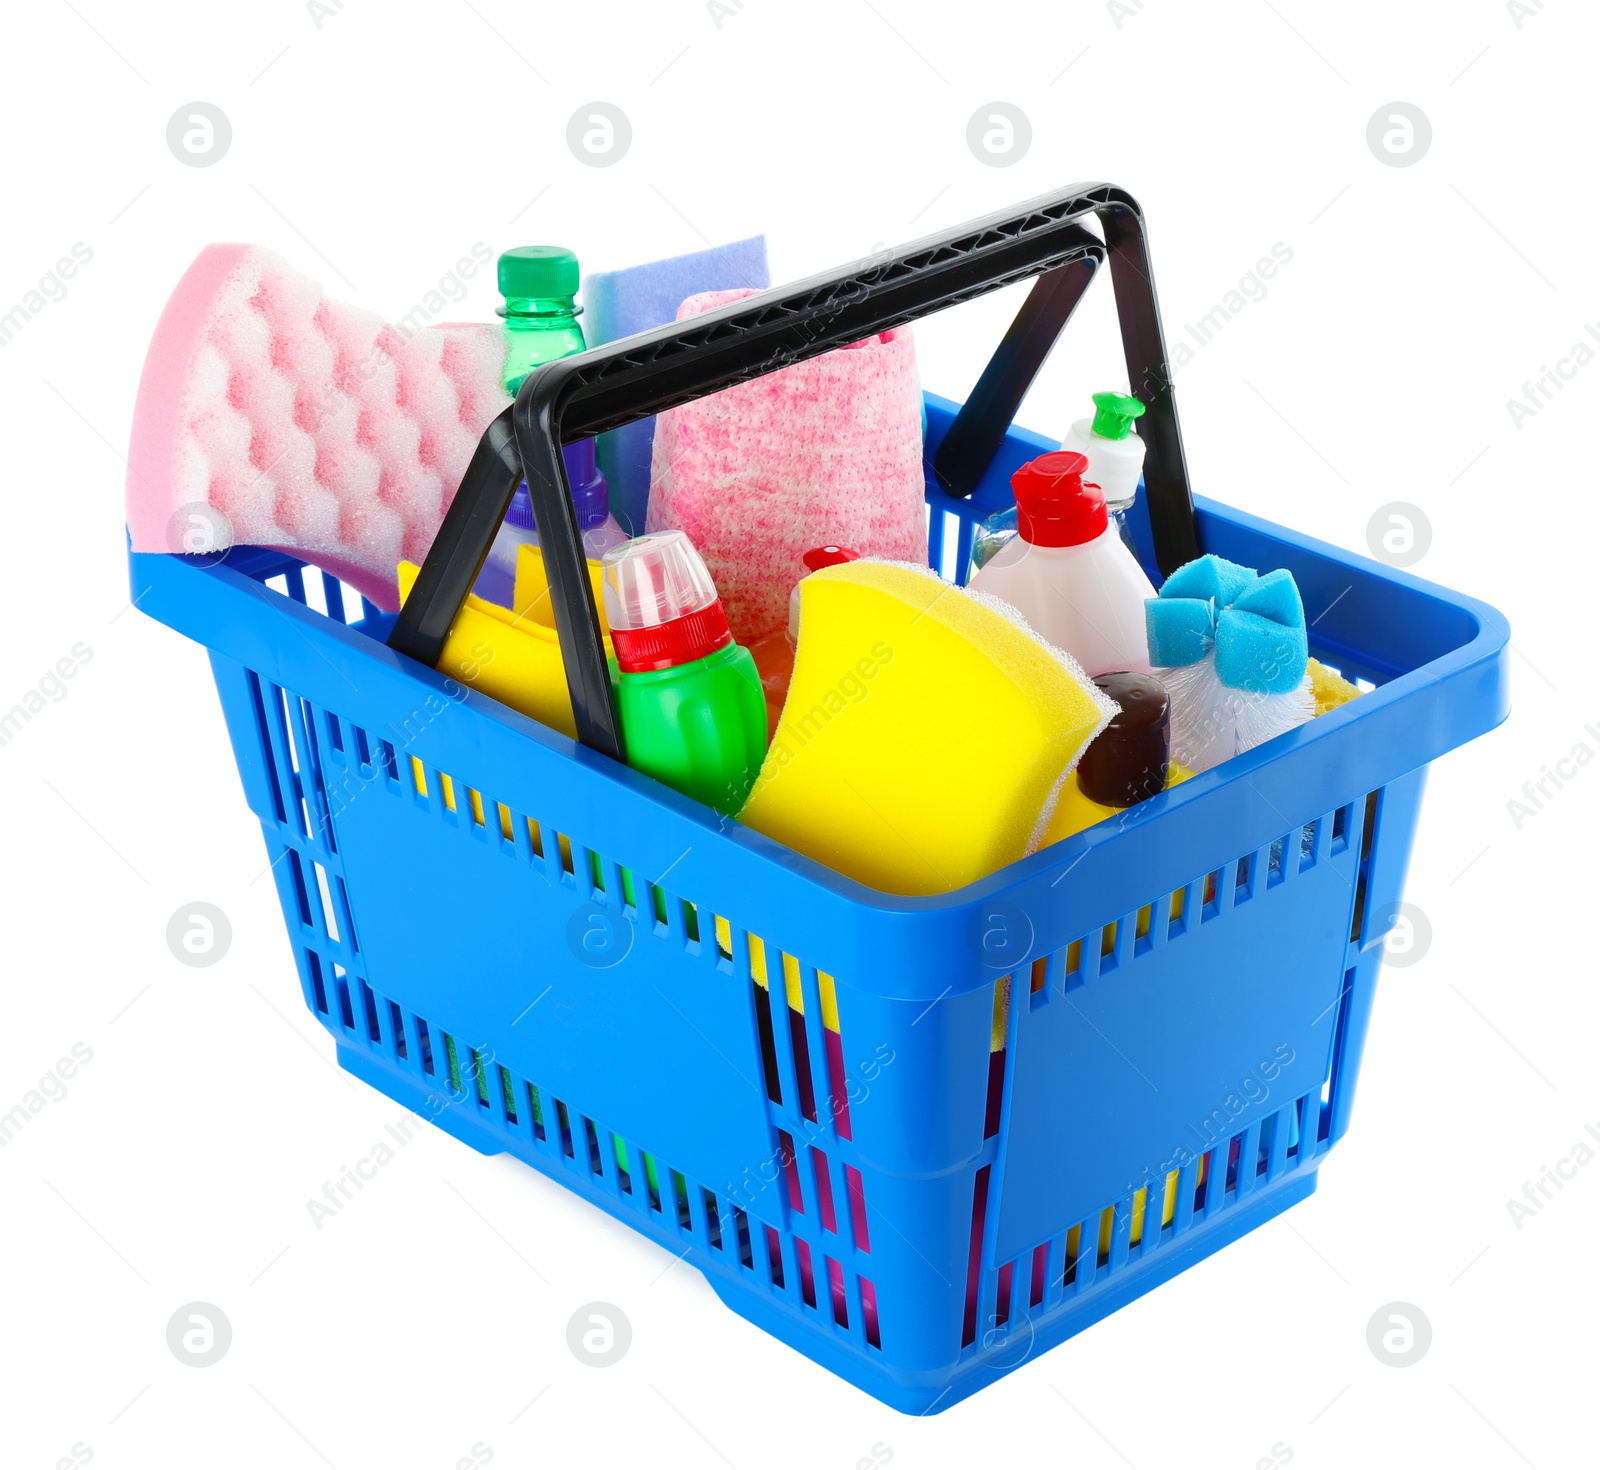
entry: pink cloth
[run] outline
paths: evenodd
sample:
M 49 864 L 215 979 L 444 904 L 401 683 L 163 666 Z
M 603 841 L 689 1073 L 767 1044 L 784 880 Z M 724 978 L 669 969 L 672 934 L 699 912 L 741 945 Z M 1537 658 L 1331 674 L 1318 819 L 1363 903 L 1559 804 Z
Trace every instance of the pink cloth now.
M 833 544 L 848 546 L 865 556 L 925 563 L 927 543 L 919 388 L 911 330 L 902 326 L 658 415 L 654 439 L 647 530 L 682 529 L 696 545 L 711 571 L 736 638 L 746 644 L 787 625 L 789 593 L 806 571 L 801 558 L 808 549 Z M 686 299 L 676 315 L 680 321 L 758 293 L 743 289 L 702 293 Z

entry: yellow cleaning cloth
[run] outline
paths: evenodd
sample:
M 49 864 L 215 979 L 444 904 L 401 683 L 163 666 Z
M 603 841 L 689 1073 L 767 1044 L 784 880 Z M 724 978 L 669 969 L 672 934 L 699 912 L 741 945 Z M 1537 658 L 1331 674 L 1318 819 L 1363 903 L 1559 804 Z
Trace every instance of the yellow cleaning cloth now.
M 948 585 L 928 571 L 904 564 L 862 560 L 817 571 L 800 582 L 800 633 L 791 688 L 772 744 L 740 821 L 871 887 L 898 894 L 921 895 L 949 892 L 1029 853 L 1043 834 L 1063 780 L 1085 747 L 1117 710 L 1073 661 L 1038 638 L 1008 605 Z
M 436 669 L 540 722 L 575 738 L 576 731 L 559 643 L 553 627 L 469 594 L 454 620 Z M 397 570 L 402 604 L 409 595 L 418 573 L 418 566 L 402 560 Z M 591 577 L 597 569 L 591 562 Z
M 512 607 L 517 616 L 554 630 L 555 624 L 548 580 L 539 544 L 524 543 L 518 547 L 518 553 Z M 587 568 L 603 636 L 610 636 L 601 589 L 601 563 L 589 558 Z

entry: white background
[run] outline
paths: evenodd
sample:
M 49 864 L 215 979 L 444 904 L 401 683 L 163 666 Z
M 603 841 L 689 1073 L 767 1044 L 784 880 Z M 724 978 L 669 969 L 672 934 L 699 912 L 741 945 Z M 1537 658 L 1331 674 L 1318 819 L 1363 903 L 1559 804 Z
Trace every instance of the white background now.
M 350 0 L 319 24 L 294 0 L 150 4 L 44 0 L 9 10 L 4 37 L 5 228 L 0 231 L 0 310 L 19 300 L 78 241 L 94 258 L 0 350 L 5 538 L 0 707 L 10 707 L 78 642 L 93 652 L 66 692 L 0 749 L 6 864 L 0 1112 L 80 1043 L 94 1057 L 0 1154 L 0 1464 L 205 1465 L 443 1470 L 468 1463 L 840 1467 L 892 1453 L 894 1465 L 1254 1466 L 1277 1455 L 1304 1466 L 1594 1464 L 1597 1160 L 1518 1229 L 1506 1205 L 1600 1122 L 1592 904 L 1599 769 L 1588 765 L 1519 829 L 1506 804 L 1579 741 L 1600 752 L 1592 622 L 1575 590 L 1594 579 L 1596 363 L 1518 429 L 1506 405 L 1597 320 L 1594 77 L 1600 16 L 1577 0 L 1412 4 L 1143 0 L 978 6 L 887 0 L 750 0 L 718 25 L 700 0 L 548 5 Z M 797 277 L 1083 178 L 1118 181 L 1145 204 L 1169 336 L 1210 309 L 1279 241 L 1294 258 L 1178 375 L 1183 426 L 1198 490 L 1360 550 L 1374 509 L 1396 499 L 1424 509 L 1433 541 L 1417 572 L 1497 603 L 1514 623 L 1515 716 L 1434 770 L 1407 894 L 1432 922 L 1429 952 L 1382 980 L 1352 1127 L 1309 1202 L 935 1420 L 901 1418 L 731 1315 L 692 1271 L 531 1171 L 428 1132 L 319 1233 L 305 1202 L 371 1147 L 400 1108 L 334 1069 L 331 1041 L 303 1010 L 257 825 L 244 806 L 203 651 L 126 607 L 121 461 L 145 344 L 171 285 L 208 240 L 265 243 L 347 299 L 398 316 L 473 246 L 559 241 L 606 269 L 766 231 L 775 281 Z M 1020 417 L 1059 435 L 1093 389 L 1124 378 L 1103 281 Z M 1015 304 L 1012 292 L 918 328 L 925 385 L 962 397 Z M 581 1367 L 564 1341 L 572 1310 L 599 1298 L 627 1313 L 634 1345 L 613 1369 Z M 233 947 L 214 968 L 183 968 L 166 949 L 168 916 L 193 899 L 223 908 Z M 567 118 L 597 98 L 629 115 L 634 142 L 613 168 L 584 167 L 565 145 Z M 168 117 L 197 98 L 227 113 L 234 142 L 213 167 L 181 167 L 164 142 Z M 174 1309 L 201 1299 L 227 1314 L 233 1346 L 214 1368 L 181 1365 L 164 1339 Z M 1398 1299 L 1430 1319 L 1433 1345 L 1415 1367 L 1387 1367 L 1366 1346 L 1368 1318 Z M 1411 167 L 1384 166 L 1367 147 L 1368 118 L 1396 98 L 1426 113 L 1433 143 Z M 968 118 L 995 99 L 1027 113 L 1033 143 L 1011 167 L 985 166 L 967 148 Z M 487 318 L 496 300 L 484 275 L 452 316 Z

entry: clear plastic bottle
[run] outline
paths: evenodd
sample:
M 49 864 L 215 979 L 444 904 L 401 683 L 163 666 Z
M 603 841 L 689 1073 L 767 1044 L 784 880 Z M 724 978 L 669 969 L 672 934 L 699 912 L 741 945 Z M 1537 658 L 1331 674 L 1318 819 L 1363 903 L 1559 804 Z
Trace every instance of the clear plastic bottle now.
M 1017 535 L 1017 507 L 1013 505 L 988 517 L 975 528 L 971 554 L 971 562 L 968 581 L 974 576 Z

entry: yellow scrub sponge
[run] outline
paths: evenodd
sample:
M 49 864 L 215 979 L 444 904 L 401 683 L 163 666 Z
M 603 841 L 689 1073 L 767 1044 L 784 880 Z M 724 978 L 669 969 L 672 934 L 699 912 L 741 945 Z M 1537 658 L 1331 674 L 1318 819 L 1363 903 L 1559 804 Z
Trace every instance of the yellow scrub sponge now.
M 1332 670 L 1322 665 L 1315 658 L 1307 658 L 1307 671 L 1311 680 L 1311 693 L 1315 703 L 1315 712 L 1319 716 L 1330 712 L 1360 695 L 1360 689 Z
M 525 613 L 516 613 L 469 593 L 455 619 L 436 667 L 439 671 L 575 739 L 576 731 L 561 652 L 555 630 Z M 409 595 L 419 570 L 415 565 L 402 560 L 397 570 L 402 604 Z
M 863 560 L 817 571 L 800 582 L 800 635 L 788 698 L 760 776 L 740 816 L 742 822 L 869 886 L 901 895 L 949 892 L 1025 855 L 1039 844 L 1066 774 L 1117 708 L 1068 656 L 1039 639 L 1009 605 L 944 583 L 929 571 L 906 564 Z

